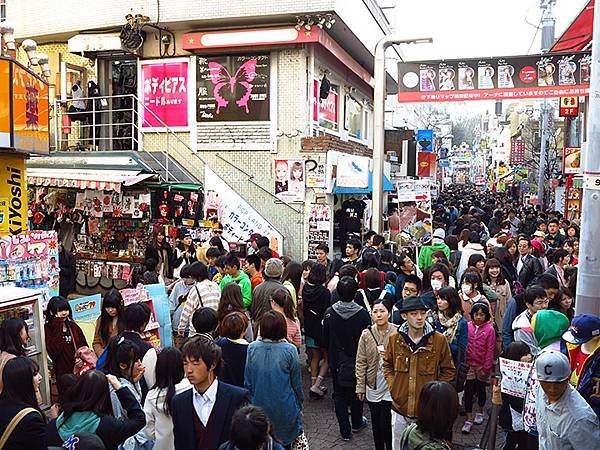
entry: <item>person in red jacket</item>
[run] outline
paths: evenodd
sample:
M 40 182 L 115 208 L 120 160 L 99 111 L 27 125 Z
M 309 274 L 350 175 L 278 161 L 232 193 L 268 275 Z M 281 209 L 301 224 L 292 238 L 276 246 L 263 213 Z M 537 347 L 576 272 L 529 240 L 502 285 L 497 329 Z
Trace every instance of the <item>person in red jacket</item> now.
M 467 364 L 469 368 L 464 390 L 464 398 L 465 410 L 467 418 L 461 431 L 465 434 L 470 433 L 473 424 L 479 425 L 483 423 L 484 419 L 483 409 L 486 403 L 486 388 L 492 372 L 493 366 L 496 335 L 491 320 L 491 315 L 488 304 L 484 302 L 475 302 L 471 310 L 472 319 L 468 324 Z M 472 416 L 473 400 L 476 393 L 478 400 L 478 409 L 474 421 Z
M 53 363 L 54 374 L 57 381 L 63 375 L 68 374 L 72 374 L 76 365 L 82 365 L 84 361 L 76 360 L 75 355 L 77 349 L 84 346 L 89 346 L 81 329 L 71 318 L 71 310 L 67 300 L 63 297 L 59 296 L 55 296 L 50 299 L 47 307 L 46 316 L 46 322 L 44 328 L 45 332 L 46 350 Z

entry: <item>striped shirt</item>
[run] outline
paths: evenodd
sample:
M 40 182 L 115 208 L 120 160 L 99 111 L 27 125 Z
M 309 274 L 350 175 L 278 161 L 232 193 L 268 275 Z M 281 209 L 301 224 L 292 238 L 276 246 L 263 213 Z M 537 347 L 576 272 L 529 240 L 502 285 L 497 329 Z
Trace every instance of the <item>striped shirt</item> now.
M 183 332 L 188 324 L 189 321 L 189 336 L 194 336 L 196 332 L 191 321 L 191 319 L 195 311 L 203 307 L 209 307 L 217 311 L 221 293 L 218 285 L 214 282 L 207 280 L 203 280 L 192 287 L 189 292 L 183 309 L 178 327 L 178 332 Z

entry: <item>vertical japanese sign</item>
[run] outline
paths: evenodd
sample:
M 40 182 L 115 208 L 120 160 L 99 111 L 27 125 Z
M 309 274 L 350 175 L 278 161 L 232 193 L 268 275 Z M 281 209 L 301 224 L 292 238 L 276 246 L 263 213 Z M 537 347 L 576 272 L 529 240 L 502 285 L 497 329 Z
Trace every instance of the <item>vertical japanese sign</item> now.
M 188 61 L 177 61 L 175 62 L 141 62 L 141 83 L 142 95 L 145 107 L 141 114 L 142 120 L 142 128 L 161 127 L 188 127 Z
M 19 235 L 27 230 L 27 210 L 28 206 L 27 189 L 27 182 L 25 162 L 23 155 L 16 154 L 12 155 L 2 155 L 0 167 L 0 235 L 7 233 L 11 235 Z
M 331 232 L 332 218 L 332 213 L 330 205 L 320 204 L 311 204 L 308 211 L 308 222 L 309 226 L 308 237 L 308 259 L 316 259 L 316 255 L 315 250 L 318 245 L 325 243 L 331 248 L 333 248 L 333 244 Z
M 17 63 L 12 63 L 12 107 L 13 129 L 13 147 L 18 151 L 41 154 L 49 154 L 49 96 L 47 84 Z M 0 92 L 7 88 L 0 85 Z
M 11 119 L 10 96 L 10 61 L 8 60 L 0 59 L 0 147 L 11 147 Z
M 525 163 L 525 141 L 521 139 L 511 139 L 510 162 L 511 165 L 519 165 Z
M 563 174 L 576 174 L 580 173 L 581 169 L 581 147 L 565 147 L 563 150 Z

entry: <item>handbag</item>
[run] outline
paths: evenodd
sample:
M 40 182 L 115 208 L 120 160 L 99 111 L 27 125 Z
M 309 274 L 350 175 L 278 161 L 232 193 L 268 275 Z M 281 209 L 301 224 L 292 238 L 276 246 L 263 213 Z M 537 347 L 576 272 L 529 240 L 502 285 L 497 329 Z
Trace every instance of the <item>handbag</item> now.
M 309 445 L 308 440 L 304 432 L 305 431 L 302 431 L 299 436 L 295 439 L 291 445 L 291 450 L 309 450 Z
M 9 423 L 7 427 L 0 438 L 0 449 L 3 449 L 6 443 L 15 429 L 23 418 L 31 412 L 35 412 L 40 413 L 36 409 L 29 407 L 23 409 L 17 413 Z
M 457 361 L 458 363 L 457 367 L 455 383 L 455 387 L 457 392 L 463 392 L 469 369 L 469 367 L 466 363 L 466 358 L 463 357 L 463 352 L 459 349 Z

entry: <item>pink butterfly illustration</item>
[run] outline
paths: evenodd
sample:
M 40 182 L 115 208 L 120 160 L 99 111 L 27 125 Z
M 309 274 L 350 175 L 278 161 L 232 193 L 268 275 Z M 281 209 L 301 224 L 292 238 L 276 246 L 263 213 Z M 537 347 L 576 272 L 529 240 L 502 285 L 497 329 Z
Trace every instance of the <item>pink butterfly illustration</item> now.
M 208 62 L 210 78 L 214 86 L 213 94 L 217 102 L 217 107 L 216 114 L 219 114 L 221 107 L 226 108 L 230 101 L 224 97 L 236 100 L 236 105 L 240 108 L 244 107 L 246 113 L 249 113 L 248 102 L 251 96 L 252 88 L 251 82 L 253 81 L 256 75 L 256 71 L 257 59 L 250 59 L 240 66 L 232 77 L 226 68 L 219 63 L 213 62 Z M 243 86 L 241 98 L 237 99 L 236 92 L 236 86 Z M 230 92 L 222 90 L 229 86 Z

